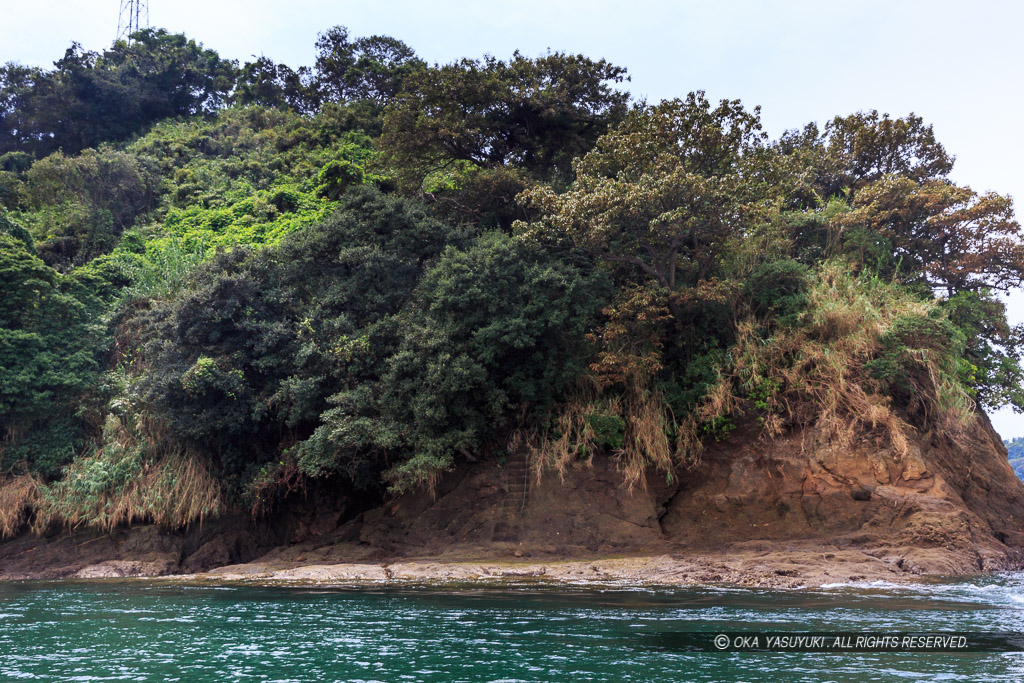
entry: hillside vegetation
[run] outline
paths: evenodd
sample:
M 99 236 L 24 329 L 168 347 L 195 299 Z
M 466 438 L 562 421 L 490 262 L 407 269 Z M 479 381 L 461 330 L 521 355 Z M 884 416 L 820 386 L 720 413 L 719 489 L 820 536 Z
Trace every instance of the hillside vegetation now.
M 914 432 L 936 432 L 955 443 L 981 408 L 1024 407 L 1020 360 L 1022 330 L 1009 326 L 998 293 L 1024 281 L 1024 240 L 1009 197 L 957 185 L 948 178 L 955 161 L 922 118 L 862 111 L 768 137 L 756 108 L 694 92 L 656 104 L 631 100 L 623 67 L 560 52 L 425 64 L 408 45 L 389 37 L 354 38 L 337 26 L 320 35 L 314 66 L 294 68 L 262 58 L 241 66 L 182 36 L 149 29 L 98 54 L 74 44 L 51 70 L 10 63 L 0 69 L 0 535 L 81 523 L 106 528 L 134 520 L 181 526 L 240 507 L 262 516 L 315 478 L 378 498 L 435 483 L 441 473 L 487 457 L 503 463 L 510 449 L 527 449 L 538 473 L 595 457 L 614 459 L 633 485 L 651 468 L 681 479 L 709 440 L 725 440 L 740 422 L 757 424 L 764 439 L 816 425 L 840 443 L 870 432 L 900 451 Z

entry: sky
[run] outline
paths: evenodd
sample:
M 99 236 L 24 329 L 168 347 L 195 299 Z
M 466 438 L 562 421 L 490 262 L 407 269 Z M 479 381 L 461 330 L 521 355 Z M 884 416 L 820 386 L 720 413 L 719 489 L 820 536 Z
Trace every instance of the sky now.
M 760 105 L 765 129 L 774 136 L 812 121 L 823 123 L 834 115 L 873 109 L 899 116 L 914 112 L 933 125 L 937 137 L 957 158 L 952 179 L 980 191 L 992 190 L 1024 202 L 1024 136 L 1020 130 L 1024 108 L 1024 43 L 1018 33 L 1024 21 L 1024 4 L 997 0 L 956 1 L 864 0 L 853 3 L 794 0 L 633 0 L 627 3 L 605 0 L 369 1 L 317 0 L 149 0 L 150 25 L 185 33 L 227 57 L 243 61 L 260 54 L 293 66 L 313 64 L 316 34 L 334 25 L 346 25 L 353 36 L 381 34 L 402 39 L 430 63 L 488 54 L 505 59 L 516 50 L 534 57 L 550 49 L 606 59 L 630 70 L 629 92 L 653 102 L 703 89 L 711 99 L 740 99 L 748 106 Z M 32 3 L 5 1 L 0 20 L 0 60 L 48 67 L 75 40 L 88 49 L 101 50 L 115 38 L 121 0 L 54 0 Z M 992 415 L 994 426 L 1006 438 L 1024 436 L 1024 417 L 1005 410 Z M 1009 297 L 1010 322 L 1024 323 L 1024 291 Z

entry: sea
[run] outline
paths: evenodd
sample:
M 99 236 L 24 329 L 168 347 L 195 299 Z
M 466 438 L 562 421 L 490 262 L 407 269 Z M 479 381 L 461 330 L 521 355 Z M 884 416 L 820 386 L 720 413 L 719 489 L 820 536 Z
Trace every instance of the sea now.
M 540 583 L 481 585 L 332 587 L 326 586 L 206 585 L 169 580 L 15 581 L 0 583 L 0 681 L 52 681 L 715 681 L 881 681 L 1024 681 L 1024 651 L 785 651 L 700 648 L 715 635 L 808 633 L 885 634 L 926 633 L 965 635 L 1024 632 L 1024 573 L 1007 573 L 905 584 L 855 583 L 786 590 L 716 586 L 674 589 L 617 585 L 556 586 Z

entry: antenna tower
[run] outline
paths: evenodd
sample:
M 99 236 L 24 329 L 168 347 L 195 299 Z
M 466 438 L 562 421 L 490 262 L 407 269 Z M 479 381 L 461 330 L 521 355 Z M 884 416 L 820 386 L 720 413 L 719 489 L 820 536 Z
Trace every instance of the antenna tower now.
M 119 20 L 116 40 L 124 40 L 130 42 L 132 35 L 141 29 L 149 27 L 149 15 L 148 0 L 119 0 L 120 4 Z

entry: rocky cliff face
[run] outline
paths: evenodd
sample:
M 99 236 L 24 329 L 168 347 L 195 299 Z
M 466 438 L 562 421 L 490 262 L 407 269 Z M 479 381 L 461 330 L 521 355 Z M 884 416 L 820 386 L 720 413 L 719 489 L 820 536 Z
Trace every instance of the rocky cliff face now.
M 809 430 L 765 443 L 748 430 L 708 449 L 695 469 L 679 472 L 672 482 L 652 472 L 644 486 L 626 490 L 612 460 L 600 457 L 569 470 L 563 480 L 553 473 L 531 483 L 525 493 L 516 484 L 519 472 L 513 464 L 501 470 L 493 463 L 480 463 L 443 482 L 434 500 L 425 494 L 404 497 L 361 516 L 358 539 L 397 554 L 465 554 L 482 547 L 556 556 L 634 552 L 703 551 L 719 554 L 729 550 L 818 546 L 834 550 L 856 549 L 906 572 L 961 573 L 1021 566 L 1024 556 L 1024 486 L 1010 470 L 1004 447 L 983 416 L 962 448 L 933 433 L 912 441 L 904 456 L 868 437 L 841 448 Z
M 855 548 L 910 572 L 963 573 L 1021 566 L 1024 543 L 1024 486 L 1009 467 L 1004 447 L 983 415 L 964 446 L 957 446 L 937 434 L 926 434 L 910 443 L 909 452 L 903 456 L 867 437 L 849 447 L 836 447 L 811 430 L 770 443 L 750 442 L 748 447 L 712 449 L 699 468 L 668 501 L 662 525 L 666 538 L 694 549 L 763 540 L 774 541 L 818 540 L 823 546 L 845 549 Z
M 354 501 L 341 500 L 329 487 L 297 500 L 271 524 L 255 525 L 240 516 L 181 533 L 143 527 L 108 535 L 64 533 L 48 539 L 25 537 L 0 545 L 0 576 L 139 575 L 193 571 L 256 559 L 276 566 L 387 561 L 397 558 L 465 559 L 527 557 L 535 560 L 637 554 L 719 558 L 726 565 L 758 560 L 774 573 L 786 576 L 818 563 L 853 563 L 866 566 L 868 574 L 954 574 L 1024 567 L 1024 486 L 1011 471 L 1004 448 L 983 415 L 964 446 L 956 446 L 938 434 L 921 435 L 902 456 L 869 436 L 842 448 L 809 429 L 766 443 L 742 428 L 725 442 L 710 446 L 698 465 L 671 478 L 650 472 L 644 485 L 627 490 L 612 458 L 598 457 L 568 469 L 562 477 L 550 472 L 537 480 L 522 454 L 502 463 L 492 459 L 466 466 L 442 480 L 434 491 L 406 495 L 352 516 Z

